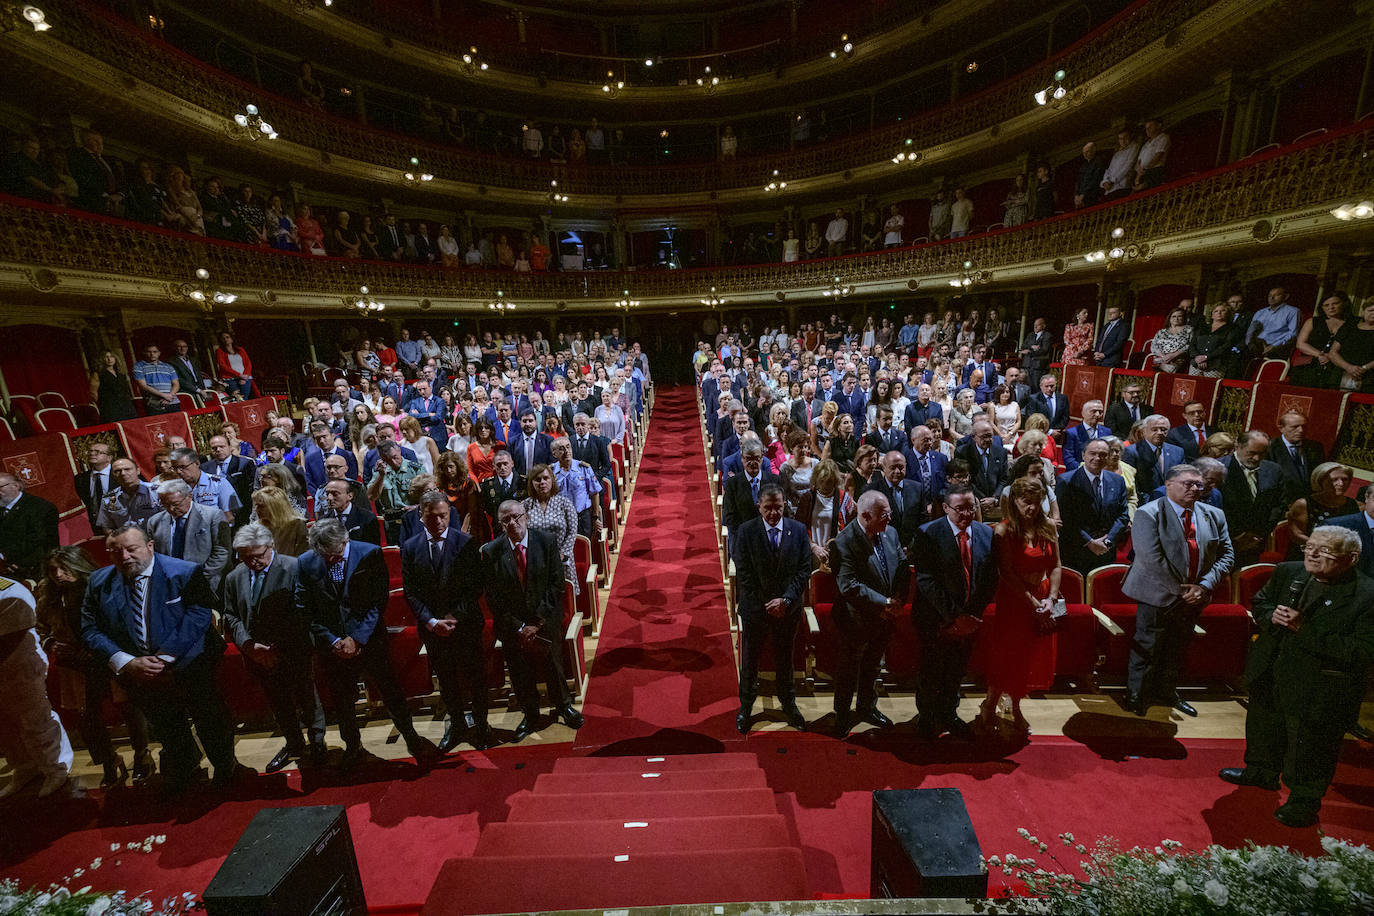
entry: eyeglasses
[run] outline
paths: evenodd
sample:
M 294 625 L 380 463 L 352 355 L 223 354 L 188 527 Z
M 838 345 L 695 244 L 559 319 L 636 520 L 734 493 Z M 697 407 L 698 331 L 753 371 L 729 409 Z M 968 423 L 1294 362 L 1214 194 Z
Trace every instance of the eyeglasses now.
M 1206 488 L 1206 482 L 1199 480 L 1187 480 L 1179 481 L 1177 480 L 1173 482 L 1185 489 L 1202 490 Z
M 1303 547 L 1302 551 L 1305 556 L 1316 557 L 1333 560 L 1338 559 L 1343 555 L 1330 550 L 1330 548 L 1308 544 Z

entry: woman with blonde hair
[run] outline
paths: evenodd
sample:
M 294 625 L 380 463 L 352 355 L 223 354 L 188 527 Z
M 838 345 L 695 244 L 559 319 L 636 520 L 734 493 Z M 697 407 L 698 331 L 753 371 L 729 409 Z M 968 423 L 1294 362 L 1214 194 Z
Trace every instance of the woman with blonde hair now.
M 269 463 L 259 467 L 257 475 L 258 489 L 269 487 L 276 487 L 283 490 L 289 502 L 303 518 L 307 515 L 307 507 L 306 498 L 292 470 L 282 463 Z M 255 505 L 250 521 L 257 521 Z
M 794 518 L 806 525 L 810 533 L 813 556 L 819 569 L 828 569 L 828 545 L 857 514 L 857 507 L 853 497 L 841 486 L 842 474 L 834 462 L 822 460 L 816 463 L 811 475 L 811 486 L 800 497 Z
M 409 445 L 416 456 L 418 462 L 427 474 L 432 474 L 439 455 L 437 446 L 432 439 L 424 433 L 424 429 L 415 417 L 407 415 L 400 418 L 398 424 L 399 430 L 405 442 Z
M 1353 469 L 1338 462 L 1330 461 L 1320 464 L 1311 471 L 1309 481 L 1312 490 L 1311 494 L 1292 503 L 1287 514 L 1287 523 L 1290 535 L 1290 542 L 1286 557 L 1287 561 L 1301 561 L 1303 548 L 1315 527 L 1329 524 L 1332 518 L 1345 515 L 1356 515 L 1362 511 L 1361 505 L 1347 494 L 1354 477 Z
M 994 548 L 999 576 L 995 602 L 996 611 L 986 629 L 988 693 L 980 708 L 979 723 L 995 729 L 997 705 L 1003 694 L 1010 698 L 1014 727 L 1028 733 L 1030 725 L 1021 713 L 1021 701 L 1031 689 L 1047 689 L 1053 681 L 1055 643 L 1049 636 L 1055 625 L 1054 614 L 1059 597 L 1061 574 L 1057 529 L 1042 508 L 1047 489 L 1041 480 L 1025 476 L 1010 484 L 1007 516 L 994 527 Z
M 823 454 L 830 437 L 830 430 L 838 411 L 838 405 L 832 401 L 826 401 L 821 408 L 821 412 L 813 418 L 811 428 L 807 431 L 810 438 L 813 453 L 817 455 Z
M 1124 442 L 1116 436 L 1110 436 L 1103 438 L 1108 446 L 1108 454 L 1105 468 L 1122 476 L 1126 484 L 1128 512 L 1132 518 L 1139 505 L 1139 497 L 1135 488 L 1136 468 L 1126 463 L 1121 460 L 1124 450 Z
M 1225 432 L 1216 432 L 1206 438 L 1200 456 L 1209 457 L 1221 460 L 1233 454 L 1237 445 L 1235 437 Z
M 292 503 L 286 491 L 276 486 L 264 486 L 252 494 L 253 513 L 257 521 L 269 529 L 273 536 L 275 551 L 287 556 L 298 557 L 308 549 L 305 517 Z

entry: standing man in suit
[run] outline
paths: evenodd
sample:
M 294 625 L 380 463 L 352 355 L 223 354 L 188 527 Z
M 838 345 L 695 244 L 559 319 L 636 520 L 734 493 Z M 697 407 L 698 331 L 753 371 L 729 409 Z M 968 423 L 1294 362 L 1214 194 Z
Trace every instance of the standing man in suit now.
M 928 505 L 921 482 L 906 478 L 906 459 L 901 451 L 893 450 L 881 454 L 878 471 L 865 489 L 881 493 L 888 501 L 891 514 L 890 526 L 896 528 L 901 545 L 909 545 L 918 528 L 929 520 Z
M 739 452 L 742 472 L 729 477 L 725 483 L 723 495 L 721 520 L 730 537 L 734 537 L 741 525 L 758 515 L 758 497 L 766 483 L 780 483 L 764 460 L 762 444 L 754 437 L 745 441 Z
M 1012 400 L 1019 405 L 1025 402 L 1030 395 L 1032 389 L 1023 381 L 1022 368 L 1013 366 L 1006 369 L 1003 382 L 1012 393 Z
M 1304 438 L 1306 416 L 1298 411 L 1288 411 L 1279 418 L 1279 436 L 1270 442 L 1268 458 L 1278 465 L 1284 477 L 1286 501 L 1290 503 L 1310 496 L 1312 492 L 1310 478 L 1312 470 L 1324 461 L 1324 450 L 1321 444 Z
M 183 339 L 176 339 L 173 343 L 174 354 L 169 363 L 177 375 L 180 391 L 190 393 L 196 393 L 207 387 L 207 375 L 191 356 L 188 343 Z
M 222 435 L 215 435 L 208 440 L 209 461 L 202 465 L 202 469 L 228 483 L 238 497 L 241 506 L 251 505 L 251 496 L 254 488 L 256 469 L 254 463 L 250 459 L 232 452 L 226 437 Z M 240 513 L 245 521 L 248 513 Z
M 336 708 L 341 737 L 346 745 L 342 765 L 348 770 L 360 761 L 362 752 L 361 733 L 354 710 L 358 681 L 366 675 L 376 687 L 393 722 L 418 765 L 423 765 L 433 753 L 433 745 L 416 733 L 404 693 L 390 664 L 388 631 L 381 617 L 388 598 L 389 580 L 381 550 L 372 544 L 351 541 L 343 525 L 335 519 L 317 521 L 308 534 L 310 549 L 299 558 L 295 602 L 298 614 L 308 622 L 318 671 Z
M 1256 562 L 1274 528 L 1286 515 L 1285 483 L 1279 465 L 1267 458 L 1271 443 L 1267 434 L 1258 430 L 1249 430 L 1239 436 L 1235 452 L 1224 460 L 1226 475 L 1222 487 L 1223 506 L 1234 543 L 1238 568 Z
M 367 506 L 366 501 L 354 499 L 354 490 L 349 480 L 329 480 L 323 488 L 324 506 L 316 508 L 316 521 L 330 519 L 339 521 L 349 538 L 354 541 L 380 546 L 381 536 L 379 521 Z
M 1042 376 L 1051 361 L 1054 343 L 1052 337 L 1046 329 L 1046 320 L 1042 317 L 1038 317 L 1034 320 L 1032 329 L 1023 340 L 1020 350 L 1022 368 L 1026 371 L 1029 384 L 1038 387 Z
M 1035 413 L 1043 414 L 1049 421 L 1051 435 L 1061 436 L 1069 423 L 1069 398 L 1057 392 L 1058 379 L 1052 374 L 1046 373 L 1040 376 L 1038 384 L 1039 390 L 1026 401 L 1025 416 Z
M 889 524 L 890 508 L 886 499 L 880 492 L 868 491 L 859 495 L 856 522 L 846 526 L 830 545 L 829 566 L 836 574 L 837 594 L 833 612 L 838 631 L 840 656 L 835 677 L 835 735 L 844 740 L 855 721 L 867 722 L 881 728 L 891 727 L 892 721 L 878 709 L 874 685 L 879 672 L 879 664 L 890 640 L 894 620 L 906 603 L 911 571 L 897 533 Z M 857 691 L 857 706 L 851 709 Z
M 1214 590 L 1235 565 L 1235 556 L 1224 513 L 1197 500 L 1205 484 L 1200 473 L 1191 465 L 1179 463 L 1169 468 L 1165 475 L 1166 497 L 1140 506 L 1131 524 L 1135 559 L 1121 587 L 1125 595 L 1137 602 L 1136 631 L 1130 650 L 1125 708 L 1143 716 L 1151 703 L 1162 703 L 1194 718 L 1198 711 L 1176 692 L 1183 659 L 1201 609 L 1210 601 Z
M 156 554 L 151 536 L 129 523 L 110 532 L 106 542 L 113 565 L 94 572 L 89 581 L 81 616 L 83 642 L 117 674 L 120 684 L 151 725 L 155 737 L 161 742 L 165 777 L 164 794 L 172 797 L 185 789 L 198 769 L 202 748 L 212 764 L 214 786 L 228 787 L 235 768 L 232 719 L 217 684 L 217 671 L 226 645 L 213 626 L 212 599 L 203 573 L 192 563 Z M 194 738 L 187 717 L 196 725 Z
M 80 472 L 74 477 L 75 488 L 87 511 L 88 519 L 95 534 L 104 534 L 103 529 L 96 523 L 101 501 L 110 494 L 112 485 L 111 465 L 114 455 L 114 448 L 105 442 L 95 441 L 88 448 L 86 463 L 86 470 Z
M 976 520 L 977 498 L 967 486 L 952 485 L 944 501 L 945 516 L 922 525 L 910 546 L 910 554 L 916 564 L 917 596 L 912 608 L 912 620 L 924 649 L 916 690 L 916 703 L 919 715 L 917 734 L 931 740 L 946 732 L 962 738 L 972 737 L 970 725 L 958 717 L 959 691 L 984 611 L 993 598 L 998 578 L 991 527 Z
M 1104 439 L 1096 439 L 1086 443 L 1081 466 L 1059 476 L 1056 491 L 1062 523 L 1060 541 L 1064 564 L 1074 569 L 1086 578 L 1091 571 L 1114 562 L 1117 550 L 1131 532 L 1126 483 L 1120 475 L 1105 468 L 1110 448 Z
M 1359 534 L 1362 546 L 1358 564 L 1360 572 L 1374 579 L 1374 486 L 1367 486 L 1361 489 L 1360 498 L 1363 511 L 1331 519 L 1328 524 L 1344 527 Z
M 791 419 L 794 427 L 805 432 L 810 432 L 813 420 L 820 415 L 822 403 L 816 396 L 816 384 L 812 381 L 806 381 L 802 387 L 802 398 L 792 403 L 790 410 Z
M 724 422 L 715 439 L 717 461 L 722 464 L 738 451 L 742 439 L 751 429 L 751 420 L 747 410 L 741 406 L 732 410 L 728 418 L 721 418 Z
M 1164 484 L 1166 471 L 1176 465 L 1184 463 L 1183 451 L 1177 446 L 1166 442 L 1169 426 L 1168 418 L 1158 414 L 1151 414 L 1143 422 L 1140 440 L 1124 448 L 1121 460 L 1136 469 L 1135 487 L 1138 494 L 1150 493 Z
M 480 483 L 478 495 L 480 502 L 490 521 L 490 526 L 494 536 L 500 530 L 498 515 L 500 505 L 508 500 L 523 500 L 526 496 L 526 479 L 514 472 L 512 456 L 505 450 L 497 450 L 492 454 L 493 475 Z
M 1123 441 L 1129 439 L 1130 430 L 1134 423 L 1149 416 L 1152 412 L 1152 406 L 1143 402 L 1142 388 L 1140 382 L 1130 381 L 1122 388 L 1120 396 L 1107 409 L 1104 423 L 1112 430 L 1112 434 Z
M 271 774 L 283 769 L 291 759 L 320 766 L 325 760 L 326 717 L 311 675 L 311 644 L 308 624 L 295 607 L 295 591 L 298 581 L 298 559 L 275 552 L 273 533 L 260 523 L 251 523 L 238 530 L 232 544 L 240 562 L 225 580 L 223 626 L 226 637 L 238 647 L 246 668 L 263 689 L 286 744 L 267 764 L 264 772 Z M 308 733 L 309 751 L 303 730 Z
M 1121 366 L 1124 346 L 1129 335 L 1127 325 L 1122 316 L 1121 309 L 1115 306 L 1109 306 L 1106 310 L 1104 323 L 1098 337 L 1093 357 L 1097 366 L 1116 368 Z
M 994 429 L 990 420 L 980 416 L 974 420 L 971 441 L 955 449 L 955 458 L 964 462 L 970 469 L 970 484 L 979 501 L 982 517 L 986 520 L 1000 517 L 1000 496 L 1007 482 L 1009 462 L 1007 451 L 994 440 Z
M 230 543 L 230 526 L 221 511 L 194 502 L 189 487 L 180 479 L 162 481 L 158 486 L 158 498 L 163 510 L 147 520 L 146 529 L 153 539 L 157 553 L 192 563 L 201 568 L 212 594 L 218 599 L 222 589 L 223 579 L 231 564 Z
M 0 570 L 18 578 L 40 578 L 42 562 L 48 552 L 59 545 L 59 520 L 57 508 L 45 499 L 26 492 L 24 482 L 14 474 L 0 471 Z
M 884 405 L 877 409 L 877 426 L 864 436 L 863 441 L 874 446 L 881 455 L 894 451 L 900 452 L 907 443 L 905 434 L 893 425 L 893 412 L 890 406 Z
M 357 460 L 351 450 L 339 446 L 329 425 L 323 422 L 317 421 L 311 424 L 310 429 L 312 444 L 303 449 L 303 469 L 306 479 L 307 492 L 312 494 L 324 486 L 328 478 L 325 466 L 326 459 L 335 456 L 342 458 L 347 466 L 347 475 L 355 480 L 358 476 Z
M 866 416 L 867 398 L 863 391 L 857 389 L 857 380 L 853 372 L 846 372 L 841 382 L 841 389 L 833 398 L 837 405 L 839 414 L 848 414 L 853 418 L 856 435 L 865 428 Z
M 464 708 L 470 708 L 474 724 L 465 737 L 479 751 L 495 742 L 488 724 L 484 649 L 482 642 L 484 619 L 479 603 L 482 590 L 479 545 L 468 534 L 450 526 L 451 508 L 445 494 L 432 489 L 421 496 L 419 514 L 423 529 L 401 545 L 403 587 L 440 688 L 440 694 L 449 715 L 438 750 L 445 755 L 464 738 Z
M 527 477 L 531 468 L 538 464 L 548 464 L 552 462 L 550 439 L 540 432 L 539 417 L 533 409 L 527 409 L 520 414 L 520 432 L 508 446 L 516 471 L 520 477 Z
M 449 439 L 446 422 L 446 406 L 442 399 L 432 394 L 430 383 L 422 379 L 414 384 L 415 395 L 408 401 L 403 409 L 409 416 L 413 417 L 424 427 L 426 435 L 442 446 L 446 444 Z
M 784 718 L 791 727 L 804 730 L 806 723 L 796 703 L 793 660 L 796 633 L 802 617 L 802 605 L 812 568 L 812 554 L 809 531 L 802 523 L 785 517 L 786 502 L 782 489 L 776 482 L 761 486 L 757 507 L 758 515 L 741 525 L 731 547 L 739 584 L 740 650 L 740 709 L 735 723 L 740 734 L 748 734 L 757 690 L 758 668 L 765 644 L 772 642 L 775 667 L 775 690 Z
M 932 401 L 932 389 L 928 383 L 921 383 L 917 388 L 916 398 L 908 404 L 904 412 L 904 429 L 909 434 L 919 426 L 923 426 L 930 419 L 943 419 L 943 411 L 941 405 Z
M 1183 411 L 1185 423 L 1170 429 L 1166 437 L 1166 442 L 1176 445 L 1181 449 L 1186 460 L 1193 461 L 1200 457 L 1206 441 L 1216 430 L 1206 424 L 1207 408 L 1201 401 L 1192 401 L 1184 405 Z
M 555 539 L 545 531 L 530 528 L 523 504 L 508 499 L 498 507 L 497 522 L 502 533 L 481 548 L 482 567 L 488 601 L 497 637 L 501 640 L 514 691 L 525 714 L 513 735 L 517 743 L 533 732 L 541 710 L 536 677 L 536 662 L 545 669 L 548 699 L 556 717 L 569 727 L 578 730 L 585 720 L 575 708 L 567 688 L 562 664 L 564 569 Z
M 916 481 L 921 485 L 923 501 L 928 511 L 933 504 L 942 497 L 948 486 L 946 475 L 948 460 L 935 446 L 936 442 L 933 431 L 923 424 L 909 429 L 910 445 L 904 452 L 908 478 Z
M 1273 814 L 1280 823 L 1297 828 L 1316 825 L 1322 799 L 1333 778 L 1345 733 L 1358 722 L 1360 706 L 1374 659 L 1374 582 L 1356 569 L 1364 550 L 1359 536 L 1345 527 L 1327 525 L 1315 528 L 1304 548 L 1302 563 L 1281 563 L 1253 601 L 1253 612 L 1259 634 L 1249 653 L 1245 675 L 1250 697 L 1247 709 L 1245 767 L 1221 769 L 1219 776 L 1229 783 L 1278 790 L 1280 775 L 1291 791 L 1288 798 Z
M 579 412 L 574 417 L 573 426 L 574 434 L 571 438 L 574 459 L 584 462 L 592 468 L 597 480 L 606 479 L 614 479 L 607 440 L 592 434 L 590 412 Z
M 1111 429 L 1101 423 L 1104 413 L 1102 401 L 1094 399 L 1083 404 L 1083 420 L 1081 424 L 1065 430 L 1062 451 L 1065 466 L 1068 471 L 1076 470 L 1080 464 L 1083 451 L 1087 443 L 1111 435 Z

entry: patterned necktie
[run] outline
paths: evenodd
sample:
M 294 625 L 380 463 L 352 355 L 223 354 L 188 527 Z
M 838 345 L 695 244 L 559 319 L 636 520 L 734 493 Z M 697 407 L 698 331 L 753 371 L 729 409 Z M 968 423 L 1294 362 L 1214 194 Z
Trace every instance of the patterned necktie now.
M 331 580 L 337 587 L 343 584 L 345 575 L 345 563 L 343 559 L 329 566 L 329 572 Z
M 1189 557 L 1189 568 L 1188 577 L 1190 582 L 1197 578 L 1199 566 L 1199 546 L 1196 537 L 1196 531 L 1192 521 L 1192 509 L 1185 509 L 1182 513 L 1182 523 L 1187 544 Z
M 890 574 L 885 552 L 883 548 L 881 534 L 874 539 L 874 552 L 879 564 L 879 567 L 885 582 L 890 582 Z
M 966 601 L 971 594 L 971 583 L 972 561 L 969 532 L 961 529 L 958 534 L 958 539 L 961 562 L 963 569 L 966 587 L 965 596 Z
M 1245 468 L 1245 477 L 1252 497 L 1258 497 L 1257 474 L 1258 469 Z
M 130 582 L 131 605 L 134 625 L 132 634 L 136 647 L 141 651 L 146 653 L 148 649 L 145 610 L 144 606 L 146 581 L 142 575 L 136 575 Z
M 433 566 L 437 570 L 440 566 L 444 542 L 443 538 L 435 538 L 430 540 L 430 558 Z
M 1103 504 L 1102 483 L 1102 478 L 1100 474 L 1093 479 L 1093 486 L 1095 503 L 1096 507 L 1100 510 Z

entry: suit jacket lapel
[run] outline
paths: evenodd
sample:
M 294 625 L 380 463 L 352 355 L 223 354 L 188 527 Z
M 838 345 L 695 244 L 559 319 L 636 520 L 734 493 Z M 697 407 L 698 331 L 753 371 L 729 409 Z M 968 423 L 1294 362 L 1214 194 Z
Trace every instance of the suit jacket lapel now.
M 163 615 L 167 599 L 167 577 L 160 564 L 155 561 L 149 581 L 145 615 L 148 637 L 147 642 L 150 650 L 155 650 L 159 647 L 162 630 Z

